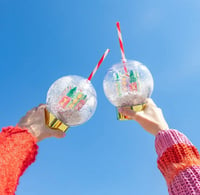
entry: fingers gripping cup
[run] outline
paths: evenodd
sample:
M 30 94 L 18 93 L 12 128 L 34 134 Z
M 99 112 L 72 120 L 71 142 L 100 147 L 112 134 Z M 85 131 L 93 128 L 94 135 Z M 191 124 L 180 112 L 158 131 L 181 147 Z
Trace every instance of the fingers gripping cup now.
M 47 105 L 47 109 L 45 113 L 46 119 L 46 123 L 50 128 L 54 129 L 58 129 L 65 132 L 70 126 L 74 126 L 82 124 L 90 119 L 94 113 L 96 109 L 97 101 L 96 96 L 96 92 L 93 86 L 89 80 L 79 76 L 71 75 L 73 76 L 68 76 L 62 77 L 54 82 L 50 87 L 47 93 L 46 103 Z
M 103 86 L 105 94 L 108 99 L 114 106 L 119 107 L 131 107 L 135 112 L 140 111 L 144 108 L 146 99 L 151 96 L 153 89 L 153 78 L 148 68 L 141 63 L 137 61 L 126 61 L 124 64 L 124 62 L 117 64 L 113 65 L 108 71 L 105 77 L 103 82 Z M 126 120 L 129 118 L 125 116 L 124 116 L 119 113 L 118 114 L 118 119 L 121 120 Z M 126 65 L 126 72 L 124 69 L 124 65 Z

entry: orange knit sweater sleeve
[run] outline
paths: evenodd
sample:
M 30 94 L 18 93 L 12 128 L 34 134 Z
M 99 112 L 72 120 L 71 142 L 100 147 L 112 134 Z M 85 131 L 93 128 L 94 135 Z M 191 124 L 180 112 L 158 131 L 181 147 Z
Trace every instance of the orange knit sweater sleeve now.
M 3 128 L 1 133 L 0 134 L 0 195 L 14 195 L 19 181 L 19 178 L 24 172 L 29 165 L 35 161 L 35 158 L 37 154 L 38 148 L 35 137 L 34 137 L 25 129 L 24 129 L 17 127 L 6 127 L 8 128 Z

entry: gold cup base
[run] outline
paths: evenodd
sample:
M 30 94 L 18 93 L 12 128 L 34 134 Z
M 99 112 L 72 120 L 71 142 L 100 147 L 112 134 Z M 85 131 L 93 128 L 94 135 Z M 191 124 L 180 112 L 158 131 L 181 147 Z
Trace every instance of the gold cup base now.
M 138 112 L 143 110 L 145 108 L 145 104 L 138 104 L 140 105 L 129 106 L 125 106 L 122 108 L 131 108 L 134 112 Z M 124 115 L 118 112 L 118 108 L 117 111 L 117 119 L 120 120 L 133 120 L 127 116 Z
M 48 127 L 54 130 L 61 130 L 62 132 L 66 132 L 68 130 L 69 126 L 65 124 L 61 121 L 58 119 L 51 113 L 46 109 L 45 110 L 45 122 Z

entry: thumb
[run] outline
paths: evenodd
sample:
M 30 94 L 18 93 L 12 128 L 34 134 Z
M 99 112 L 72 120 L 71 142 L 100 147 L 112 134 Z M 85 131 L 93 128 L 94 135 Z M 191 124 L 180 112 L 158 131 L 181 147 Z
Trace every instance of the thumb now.
M 67 134 L 60 130 L 51 130 L 51 136 L 53 137 L 60 138 L 64 138 L 66 135 Z

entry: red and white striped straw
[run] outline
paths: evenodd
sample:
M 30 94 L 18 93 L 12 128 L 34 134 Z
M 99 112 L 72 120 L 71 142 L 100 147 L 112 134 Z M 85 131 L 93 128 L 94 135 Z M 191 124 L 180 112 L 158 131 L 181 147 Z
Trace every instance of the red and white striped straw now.
M 94 69 L 91 73 L 89 77 L 88 76 L 88 80 L 90 80 L 91 82 L 91 80 L 98 69 L 106 57 L 110 50 L 108 48 L 104 53 L 103 55 Z
M 121 31 L 120 28 L 120 23 L 118 22 L 116 23 L 118 35 L 120 47 L 122 59 L 122 61 L 124 64 L 124 69 L 127 74 L 128 72 L 126 66 L 126 64 L 125 64 L 127 61 L 125 55 L 123 44 Z

